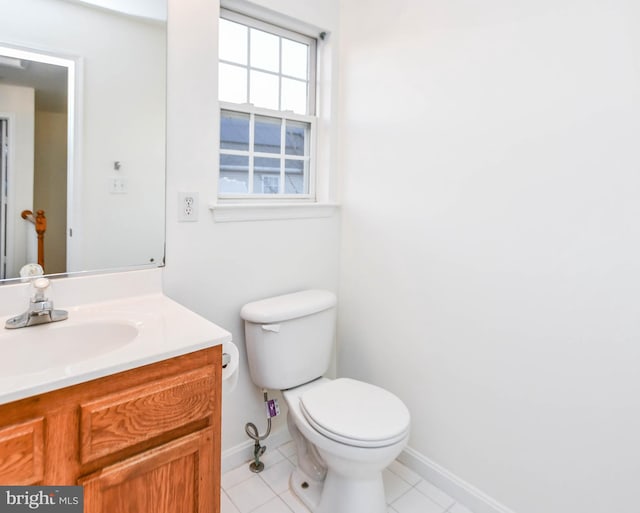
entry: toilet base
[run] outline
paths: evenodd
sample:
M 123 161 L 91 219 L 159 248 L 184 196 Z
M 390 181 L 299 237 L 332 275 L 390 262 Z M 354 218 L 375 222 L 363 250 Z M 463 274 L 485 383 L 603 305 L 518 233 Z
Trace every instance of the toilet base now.
M 289 484 L 291 492 L 311 511 L 315 512 L 320 500 L 320 498 L 324 482 L 311 479 L 302 471 L 297 467 L 292 473 L 290 477 Z
M 290 488 L 293 494 L 297 496 L 312 513 L 386 513 L 387 509 L 382 477 L 381 473 L 358 478 L 347 478 L 329 470 L 324 482 L 311 480 L 299 469 L 295 469 L 292 473 L 290 479 Z

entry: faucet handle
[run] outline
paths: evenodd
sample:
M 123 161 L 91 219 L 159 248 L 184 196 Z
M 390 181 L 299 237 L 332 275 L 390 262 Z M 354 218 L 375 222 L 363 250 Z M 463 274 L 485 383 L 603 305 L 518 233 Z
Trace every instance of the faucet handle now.
M 47 278 L 41 277 L 34 280 L 33 279 L 33 284 L 34 288 L 38 291 L 42 291 L 42 292 L 48 288 L 50 284 L 50 280 Z
M 45 294 L 45 290 L 49 287 L 50 283 L 49 279 L 43 277 L 39 277 L 32 281 L 32 285 L 35 289 L 35 293 L 31 301 L 45 301 L 46 299 Z

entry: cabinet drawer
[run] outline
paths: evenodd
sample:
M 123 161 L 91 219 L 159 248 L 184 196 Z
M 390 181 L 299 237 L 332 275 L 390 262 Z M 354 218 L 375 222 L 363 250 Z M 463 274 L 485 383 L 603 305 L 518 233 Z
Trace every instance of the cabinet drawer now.
M 43 450 L 44 446 L 43 435 L 44 419 L 40 417 L 23 423 L 0 428 L 0 484 L 29 485 L 38 483 L 43 477 Z
M 214 403 L 215 370 L 212 365 L 200 369 L 109 395 L 93 401 L 81 404 L 81 462 L 85 463 L 145 441 L 175 429 L 205 418 L 213 413 Z

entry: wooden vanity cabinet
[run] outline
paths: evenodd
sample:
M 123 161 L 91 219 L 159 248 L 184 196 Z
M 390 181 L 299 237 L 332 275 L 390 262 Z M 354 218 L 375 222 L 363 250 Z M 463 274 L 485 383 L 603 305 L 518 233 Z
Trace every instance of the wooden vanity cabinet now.
M 0 484 L 25 485 L 84 485 L 84 513 L 219 513 L 220 489 L 221 345 L 0 406 Z

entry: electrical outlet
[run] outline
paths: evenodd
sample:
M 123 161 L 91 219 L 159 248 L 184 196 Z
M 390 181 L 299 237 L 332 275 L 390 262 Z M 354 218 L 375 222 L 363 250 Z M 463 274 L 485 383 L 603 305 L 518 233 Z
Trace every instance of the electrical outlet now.
M 183 222 L 186 221 L 198 221 L 198 192 L 179 192 L 179 205 L 178 220 Z

